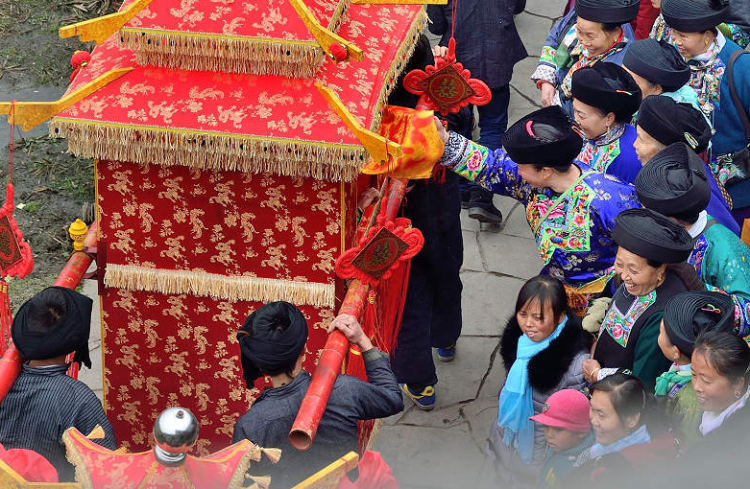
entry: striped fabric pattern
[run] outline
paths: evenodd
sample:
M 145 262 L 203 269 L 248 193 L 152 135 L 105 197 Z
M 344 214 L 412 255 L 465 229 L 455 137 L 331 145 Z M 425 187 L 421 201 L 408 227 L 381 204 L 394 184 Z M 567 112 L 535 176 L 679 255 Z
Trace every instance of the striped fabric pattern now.
M 74 481 L 74 468 L 66 459 L 62 435 L 67 428 L 74 427 L 85 434 L 90 433 L 96 425 L 101 425 L 106 435 L 104 439 L 94 441 L 106 448 L 115 449 L 116 445 L 113 429 L 105 414 L 101 403 L 92 390 L 81 382 L 66 375 L 67 365 L 36 367 L 24 365 L 22 372 L 5 398 L 0 405 L 0 441 L 6 449 L 19 448 L 31 449 L 48 459 L 57 468 L 60 481 Z

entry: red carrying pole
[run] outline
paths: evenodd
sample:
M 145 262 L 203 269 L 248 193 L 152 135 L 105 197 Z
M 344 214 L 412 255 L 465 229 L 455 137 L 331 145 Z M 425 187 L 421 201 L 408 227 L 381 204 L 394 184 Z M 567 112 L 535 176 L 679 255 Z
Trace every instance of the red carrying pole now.
M 93 256 L 83 251 L 73 253 L 56 280 L 53 285 L 73 289 L 78 286 L 88 268 L 93 260 Z M 21 371 L 23 360 L 15 347 L 11 342 L 2 358 L 0 358 L 0 403 L 4 399 Z M 89 229 L 85 241 L 88 243 L 95 242 L 97 225 L 95 221 Z
M 342 332 L 335 330 L 330 334 L 322 352 L 297 416 L 288 437 L 290 444 L 298 450 L 307 450 L 311 447 L 321 419 L 325 411 L 332 388 L 339 373 L 349 348 L 349 342 Z M 339 314 L 349 314 L 360 319 L 371 287 L 355 279 L 348 285 L 346 295 L 339 310 Z M 408 181 L 393 179 L 390 185 L 385 209 L 386 221 L 395 219 L 406 191 Z
M 0 402 L 2 401 L 9 391 L 20 373 L 23 361 L 14 345 L 11 342 L 2 358 L 0 358 Z

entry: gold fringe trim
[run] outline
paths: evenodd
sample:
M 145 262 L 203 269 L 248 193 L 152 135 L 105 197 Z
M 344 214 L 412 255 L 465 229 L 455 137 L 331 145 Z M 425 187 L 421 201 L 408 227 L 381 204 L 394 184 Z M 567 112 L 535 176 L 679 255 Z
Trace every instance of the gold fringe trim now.
M 267 302 L 283 300 L 299 305 L 307 305 L 330 308 L 334 307 L 335 295 L 335 286 L 331 284 L 301 282 L 245 276 L 230 276 L 208 273 L 201 271 L 189 271 L 154 269 L 129 265 L 107 264 L 104 280 L 105 286 L 127 290 L 154 292 L 168 294 L 179 294 L 188 293 L 192 295 L 232 301 L 252 301 Z
M 253 448 L 245 453 L 235 467 L 231 478 L 230 479 L 227 489 L 241 489 L 244 485 L 245 475 L 247 471 L 251 466 L 251 462 L 254 458 L 255 449 Z
M 315 48 L 309 53 L 299 53 L 295 50 L 285 49 L 274 46 L 267 52 L 278 51 L 275 59 L 257 59 L 267 53 L 265 49 L 260 52 L 260 56 L 233 57 L 225 56 L 220 57 L 184 54 L 171 54 L 164 52 L 139 50 L 136 55 L 136 61 L 139 65 L 164 67 L 170 69 L 179 69 L 193 71 L 206 71 L 258 75 L 262 76 L 275 75 L 291 78 L 297 77 L 304 78 L 312 78 L 325 60 L 325 52 L 319 48 Z M 279 62 L 280 58 L 289 59 L 284 63 Z
M 282 454 L 282 450 L 277 448 L 261 448 L 262 452 L 272 463 L 277 464 L 280 459 Z
M 254 481 L 255 485 L 263 489 L 267 489 L 270 486 L 271 482 L 271 477 L 269 476 L 260 476 L 256 477 L 256 476 L 249 475 L 248 478 L 253 481 Z
M 269 173 L 283 176 L 313 178 L 320 180 L 350 182 L 356 179 L 361 166 L 366 162 L 367 153 L 362 146 L 299 141 L 291 139 L 252 137 L 214 132 L 199 132 L 150 126 L 134 126 L 54 117 L 49 124 L 50 136 L 68 139 L 69 151 L 77 156 L 100 159 L 166 166 L 183 166 L 203 170 L 237 171 L 255 173 Z
M 426 26 L 428 21 L 428 17 L 424 6 L 418 14 L 406 36 L 393 61 L 386 75 L 374 112 L 370 130 L 377 133 L 379 128 L 383 109 L 388 103 L 388 97 L 395 88 L 399 77 L 413 53 L 422 32 Z
M 79 451 L 78 447 L 74 441 L 69 431 L 74 428 L 69 428 L 63 433 L 62 438 L 64 444 L 66 448 L 66 460 L 75 467 L 75 479 L 77 483 L 81 485 L 83 489 L 93 489 L 93 482 L 87 466 L 83 457 Z
M 102 426 L 98 424 L 94 427 L 94 429 L 85 437 L 91 440 L 105 439 L 106 435 Z
M 136 62 L 141 65 L 150 65 L 173 69 L 179 69 L 195 71 L 217 71 L 246 74 L 312 77 L 325 60 L 326 55 L 317 43 L 273 42 L 259 38 L 234 38 L 230 37 L 210 38 L 193 36 L 182 33 L 141 31 L 125 27 L 120 34 L 120 44 L 128 49 L 136 51 Z
M 373 429 L 372 429 L 365 451 L 373 449 L 381 428 L 382 424 L 382 419 L 376 419 L 373 425 Z
M 123 27 L 119 34 L 119 44 L 127 49 L 136 51 L 136 62 L 141 65 L 147 65 L 196 71 L 218 71 L 232 73 L 267 75 L 277 75 L 293 78 L 312 78 L 326 58 L 326 54 L 315 40 L 301 41 L 256 37 L 183 32 L 131 27 Z M 341 0 L 329 21 L 328 30 L 336 33 L 345 21 L 350 0 Z

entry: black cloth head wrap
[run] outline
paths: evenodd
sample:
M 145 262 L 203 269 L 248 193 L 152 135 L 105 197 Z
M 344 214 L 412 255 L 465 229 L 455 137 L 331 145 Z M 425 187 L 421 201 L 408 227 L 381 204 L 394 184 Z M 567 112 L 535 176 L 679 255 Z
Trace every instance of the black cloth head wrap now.
M 634 20 L 639 12 L 640 0 L 576 0 L 575 5 L 576 15 L 584 19 L 594 22 L 617 24 L 625 24 Z
M 536 164 L 561 169 L 568 168 L 581 151 L 583 143 L 581 135 L 575 131 L 571 122 L 559 106 L 550 106 L 530 113 L 514 124 L 505 133 L 503 139 L 503 146 L 512 160 L 518 164 Z
M 40 292 L 24 303 L 17 312 L 12 322 L 11 333 L 14 344 L 24 360 L 38 360 L 49 359 L 74 352 L 74 361 L 91 368 L 88 343 L 90 331 L 91 315 L 93 300 L 73 290 L 61 287 L 49 287 Z
M 712 130 L 702 113 L 691 105 L 686 103 L 678 103 L 669 97 L 665 96 L 650 96 L 644 99 L 638 114 L 637 125 L 644 131 L 663 145 L 668 146 L 674 143 L 681 142 L 685 143 L 692 148 L 694 152 L 701 153 L 707 149 L 712 137 Z
M 588 105 L 598 108 L 606 114 L 613 112 L 618 120 L 624 120 L 630 118 L 639 108 L 641 101 L 641 90 L 631 75 L 618 65 L 608 62 L 599 62 L 593 65 L 579 69 L 573 74 L 571 82 L 571 91 L 573 97 Z
M 674 143 L 659 153 L 640 170 L 635 181 L 635 187 L 639 200 L 645 207 L 669 217 L 694 216 L 707 208 L 711 195 L 711 191 L 703 162 L 685 143 Z
M 689 358 L 692 355 L 696 338 L 702 331 L 718 331 L 732 333 L 734 329 L 734 320 L 735 308 L 731 297 L 718 292 L 696 291 L 690 291 L 681 293 L 671 298 L 666 304 L 663 318 L 665 331 L 671 343 L 678 348 L 680 352 Z
M 279 301 L 266 304 L 251 314 L 237 333 L 237 338 L 240 346 L 243 375 L 248 387 L 252 387 L 255 380 L 264 374 L 275 375 L 290 371 L 304 348 L 308 335 L 308 327 L 305 318 L 297 307 L 287 302 Z
M 713 29 L 727 20 L 730 12 L 729 4 L 729 0 L 663 0 L 661 6 L 661 12 L 666 23 L 669 27 L 680 32 L 703 32 Z
M 693 249 L 693 242 L 691 237 L 684 228 L 667 217 L 648 209 L 636 208 L 623 211 L 617 217 L 612 235 L 614 240 L 617 244 L 630 252 L 647 259 L 660 263 L 677 263 L 684 262 L 689 256 Z
M 625 53 L 622 64 L 626 68 L 650 82 L 661 86 L 665 92 L 675 92 L 688 83 L 690 76 L 690 68 L 682 57 L 677 49 L 665 41 L 657 41 L 651 38 L 647 38 L 631 44 Z

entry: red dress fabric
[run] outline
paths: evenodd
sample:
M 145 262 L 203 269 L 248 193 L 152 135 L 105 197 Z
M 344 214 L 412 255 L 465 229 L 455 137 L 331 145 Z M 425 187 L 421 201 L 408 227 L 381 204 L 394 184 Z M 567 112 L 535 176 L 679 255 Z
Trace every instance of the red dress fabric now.
M 631 24 L 637 40 L 641 40 L 649 37 L 649 35 L 655 21 L 659 14 L 660 10 L 653 7 L 650 1 L 646 0 L 642 0 L 640 4 L 639 12 L 637 18 Z
M 23 449 L 14 449 L 6 450 L 0 443 L 0 460 L 6 464 L 25 480 L 29 482 L 58 482 L 58 475 L 56 470 L 48 460 L 41 455 L 31 450 Z
M 337 489 L 398 489 L 398 483 L 387 463 L 383 459 L 379 452 L 370 451 L 366 451 L 359 463 L 359 477 L 355 482 L 351 482 L 345 475 L 338 484 Z

